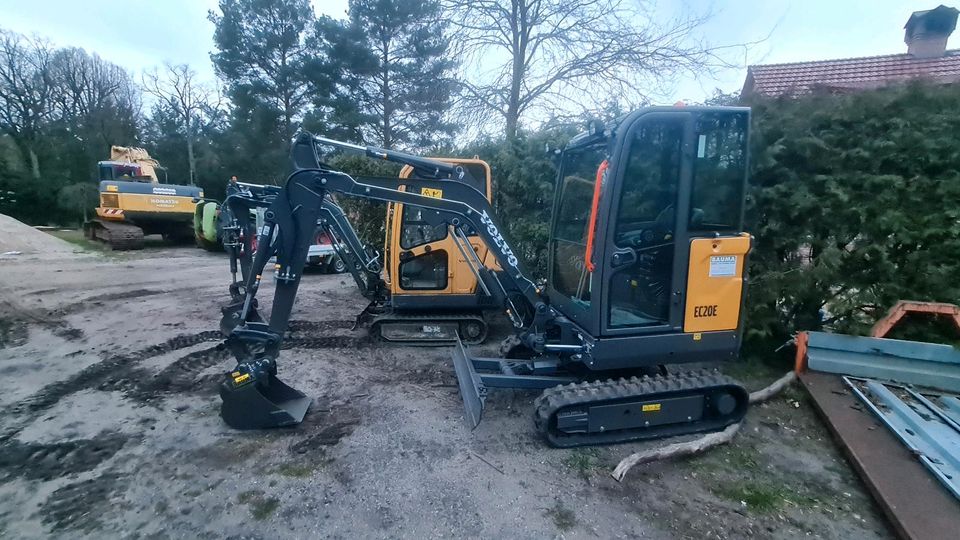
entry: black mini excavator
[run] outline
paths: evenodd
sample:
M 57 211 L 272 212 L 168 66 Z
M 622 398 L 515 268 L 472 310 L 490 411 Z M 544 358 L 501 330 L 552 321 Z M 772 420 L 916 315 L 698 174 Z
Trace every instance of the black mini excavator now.
M 735 359 L 739 351 L 750 235 L 742 231 L 748 159 L 749 109 L 730 107 L 652 107 L 630 113 L 607 125 L 597 124 L 571 140 L 561 154 L 551 223 L 547 284 L 541 288 L 525 275 L 484 194 L 463 180 L 463 167 L 406 154 L 300 134 L 293 145 L 294 170 L 283 186 L 260 193 L 237 191 L 226 198 L 235 216 L 249 216 L 249 208 L 266 207 L 264 225 L 257 231 L 240 222 L 247 243 L 256 232 L 258 249 L 234 291 L 242 301 L 229 313 L 227 345 L 239 362 L 221 383 L 222 417 L 234 428 L 263 428 L 300 423 L 311 400 L 277 378 L 277 360 L 311 241 L 319 218 L 346 246 L 340 254 L 359 281 L 380 271 L 377 263 L 364 249 L 329 194 L 395 202 L 436 212 L 465 257 L 474 253 L 469 238 L 478 237 L 498 259 L 494 268 L 473 257 L 470 266 L 484 293 L 501 304 L 516 330 L 501 346 L 501 358 L 475 358 L 458 342 L 452 357 L 469 424 L 479 424 L 489 388 L 524 388 L 544 391 L 535 401 L 535 425 L 551 445 L 564 447 L 647 439 L 722 429 L 744 417 L 749 395 L 738 383 L 713 371 L 682 372 L 667 365 Z M 398 179 L 364 179 L 363 183 L 322 163 L 318 148 L 332 145 L 414 167 L 417 179 L 404 181 L 406 191 L 397 190 Z M 258 314 L 256 297 L 267 262 L 275 255 L 275 291 L 269 321 Z

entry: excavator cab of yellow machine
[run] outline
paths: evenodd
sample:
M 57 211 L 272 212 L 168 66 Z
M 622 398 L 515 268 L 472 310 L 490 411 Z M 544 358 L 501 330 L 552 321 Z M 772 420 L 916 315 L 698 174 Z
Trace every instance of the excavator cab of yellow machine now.
M 256 255 L 245 275 L 243 304 L 227 343 L 239 363 L 222 384 L 223 416 L 232 427 L 255 427 L 230 409 L 247 405 L 240 391 L 259 390 L 265 397 L 276 380 L 276 362 L 303 268 L 303 257 L 317 219 L 341 220 L 329 193 L 373 199 L 434 211 L 471 268 L 483 293 L 502 306 L 517 330 L 500 348 L 507 358 L 474 358 L 459 342 L 454 351 L 454 364 L 469 423 L 477 426 L 490 388 L 506 387 L 544 390 L 534 404 L 536 428 L 556 447 L 619 442 L 717 430 L 740 420 L 747 410 L 748 394 L 738 383 L 713 371 L 666 373 L 666 365 L 734 359 L 739 352 L 747 256 L 752 238 L 741 230 L 748 163 L 749 108 L 654 107 L 633 112 L 608 125 L 598 125 L 572 139 L 561 155 L 549 244 L 548 285 L 542 289 L 526 276 L 484 193 L 461 181 L 466 171 L 459 165 L 302 134 L 294 144 L 295 171 L 270 200 L 240 195 L 229 198 L 238 208 L 260 206 L 267 208 Z M 317 146 L 333 146 L 416 168 L 418 179 L 406 181 L 408 190 L 399 190 L 395 179 L 359 181 L 322 163 Z M 259 318 L 255 298 L 267 260 L 276 255 L 275 286 L 269 321 Z M 347 225 L 336 225 L 349 249 L 343 255 L 348 265 L 379 277 L 379 266 L 370 262 Z M 497 261 L 492 267 L 471 254 L 470 234 L 475 234 Z M 279 408 L 299 413 L 301 398 L 291 393 Z M 234 372 L 247 384 L 234 393 Z

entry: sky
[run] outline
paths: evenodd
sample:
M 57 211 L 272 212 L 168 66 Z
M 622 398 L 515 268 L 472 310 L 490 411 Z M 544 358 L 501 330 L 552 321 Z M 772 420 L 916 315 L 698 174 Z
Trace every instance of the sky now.
M 747 65 L 841 58 L 906 52 L 902 28 L 911 12 L 936 7 L 940 1 L 960 7 L 960 0 L 689 0 L 683 2 L 660 0 L 654 12 L 657 19 L 664 20 L 686 14 L 713 13 L 712 18 L 700 28 L 699 39 L 714 45 L 754 43 L 747 51 L 730 49 L 729 58 L 739 65 L 696 79 L 682 79 L 658 98 L 665 104 L 680 100 L 701 101 L 717 88 L 727 92 L 741 89 Z M 209 57 L 212 48 L 213 25 L 207 20 L 207 11 L 217 7 L 217 0 L 0 0 L 0 27 L 25 34 L 38 34 L 61 46 L 77 46 L 96 53 L 136 74 L 167 62 L 189 64 L 204 78 L 212 80 L 214 76 Z M 348 0 L 312 0 L 316 13 L 345 17 Z M 947 47 L 960 48 L 959 30 L 950 40 Z

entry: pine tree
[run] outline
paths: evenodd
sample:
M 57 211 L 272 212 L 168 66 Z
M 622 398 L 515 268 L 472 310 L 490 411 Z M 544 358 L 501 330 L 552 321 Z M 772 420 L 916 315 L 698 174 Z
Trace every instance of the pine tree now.
M 239 121 L 232 129 L 259 130 L 237 135 L 232 142 L 251 145 L 234 148 L 240 158 L 245 154 L 257 155 L 261 164 L 267 163 L 268 176 L 277 179 L 287 167 L 289 141 L 306 111 L 317 75 L 309 76 L 310 66 L 317 60 L 306 50 L 307 33 L 315 19 L 309 0 L 219 0 L 219 13 L 211 11 L 208 18 L 215 24 L 214 42 L 218 52 L 212 53 L 211 58 L 218 74 L 225 83 L 234 106 L 233 117 Z
M 340 22 L 325 17 L 317 23 L 318 44 L 341 71 L 342 77 L 329 97 L 321 96 L 318 105 L 327 107 L 330 111 L 329 122 L 332 129 L 354 130 L 367 141 L 388 148 L 404 148 L 419 149 L 439 146 L 453 132 L 453 126 L 445 120 L 455 86 L 451 73 L 455 65 L 448 55 L 449 42 L 438 4 L 435 0 L 351 0 L 349 4 L 349 20 Z

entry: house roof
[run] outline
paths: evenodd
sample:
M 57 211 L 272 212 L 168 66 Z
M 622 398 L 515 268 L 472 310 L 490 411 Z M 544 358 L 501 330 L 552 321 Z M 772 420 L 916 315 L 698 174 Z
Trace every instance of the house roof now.
M 819 88 L 835 91 L 861 90 L 880 87 L 888 84 L 921 78 L 943 83 L 960 82 L 960 49 L 945 51 L 944 56 L 932 58 L 918 58 L 908 54 L 901 54 L 819 61 L 749 66 L 742 95 L 758 94 L 770 96 L 794 96 L 808 93 Z

